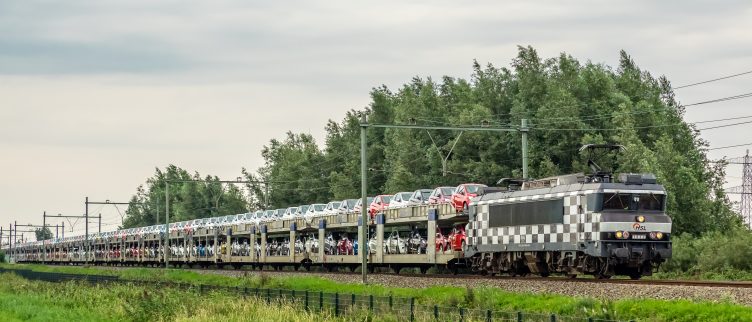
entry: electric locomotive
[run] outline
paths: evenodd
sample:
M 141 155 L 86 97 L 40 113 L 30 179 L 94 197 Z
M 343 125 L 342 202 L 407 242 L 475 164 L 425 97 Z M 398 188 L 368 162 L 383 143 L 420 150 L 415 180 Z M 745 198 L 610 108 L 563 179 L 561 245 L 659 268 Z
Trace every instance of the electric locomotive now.
M 606 278 L 616 275 L 627 275 L 634 279 L 651 274 L 662 262 L 671 257 L 671 219 L 665 214 L 666 192 L 652 174 L 621 174 L 617 176 L 603 170 L 591 159 L 599 151 L 624 150 L 620 145 L 585 145 L 580 150 L 592 153 L 588 163 L 593 170 L 592 174 L 574 174 L 521 182 L 507 191 L 488 193 L 475 200 L 469 212 L 468 232 L 468 244 L 464 254 L 471 270 L 483 274 L 505 274 L 517 275 L 536 274 L 544 277 L 554 272 L 574 277 L 583 274 Z

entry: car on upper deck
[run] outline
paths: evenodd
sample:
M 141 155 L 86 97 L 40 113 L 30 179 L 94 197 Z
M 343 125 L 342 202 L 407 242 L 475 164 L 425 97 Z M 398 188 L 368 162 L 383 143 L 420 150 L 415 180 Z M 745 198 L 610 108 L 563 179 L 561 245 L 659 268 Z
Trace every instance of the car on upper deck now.
M 471 199 L 477 196 L 482 193 L 483 188 L 488 187 L 484 184 L 470 183 L 466 183 L 458 186 L 455 191 L 451 196 L 451 202 L 453 206 L 458 213 L 461 212 L 467 213 L 469 205 L 471 204 Z

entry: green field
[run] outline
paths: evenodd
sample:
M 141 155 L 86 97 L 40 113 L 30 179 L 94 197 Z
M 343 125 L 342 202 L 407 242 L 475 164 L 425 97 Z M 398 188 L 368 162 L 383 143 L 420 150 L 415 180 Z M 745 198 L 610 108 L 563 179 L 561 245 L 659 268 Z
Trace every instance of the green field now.
M 614 301 L 543 294 L 510 293 L 496 288 L 483 288 L 469 289 L 437 286 L 426 288 L 399 288 L 382 286 L 339 283 L 323 278 L 299 276 L 276 278 L 255 274 L 244 277 L 231 277 L 180 270 L 147 269 L 139 268 L 120 270 L 74 267 L 56 267 L 33 265 L 12 265 L 12 267 L 52 272 L 116 275 L 126 279 L 180 282 L 191 284 L 204 284 L 261 288 L 334 292 L 345 294 L 351 294 L 415 298 L 416 303 L 422 305 L 437 305 L 445 307 L 457 307 L 478 308 L 512 312 L 520 311 L 532 313 L 549 314 L 554 313 L 559 315 L 577 317 L 590 317 L 604 319 L 662 321 L 752 321 L 752 308 L 725 302 L 713 303 L 681 300 L 671 301 L 640 299 L 629 299 Z M 28 292 L 30 297 L 38 292 Z
M 268 305 L 252 298 L 245 299 L 218 293 L 209 293 L 199 297 L 195 292 L 171 288 L 141 287 L 120 285 L 94 286 L 72 282 L 56 283 L 29 281 L 11 274 L 2 274 L 0 286 L 0 320 L 5 321 L 251 321 L 345 321 L 341 318 L 337 319 L 326 313 L 308 313 L 289 304 Z

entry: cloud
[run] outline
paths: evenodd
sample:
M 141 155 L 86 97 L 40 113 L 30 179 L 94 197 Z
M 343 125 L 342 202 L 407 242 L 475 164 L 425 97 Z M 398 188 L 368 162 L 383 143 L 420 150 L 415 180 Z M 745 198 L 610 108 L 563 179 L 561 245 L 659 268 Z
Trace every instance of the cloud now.
M 660 2 L 650 1 L 471 1 L 392 1 L 370 2 L 336 1 L 257 1 L 133 0 L 125 2 L 90 0 L 58 1 L 0 1 L 0 126 L 0 167 L 11 170 L 0 184 L 0 193 L 10 201 L 0 204 L 0 222 L 11 218 L 10 214 L 35 213 L 42 209 L 66 213 L 79 212 L 82 197 L 123 200 L 158 166 L 174 163 L 200 171 L 234 179 L 242 166 L 253 169 L 262 163 L 259 152 L 265 143 L 289 130 L 312 133 L 321 143 L 326 119 L 341 119 L 345 111 L 369 104 L 368 90 L 383 83 L 394 89 L 415 76 L 439 78 L 444 75 L 469 78 L 472 59 L 507 67 L 517 53 L 517 45 L 533 45 L 543 57 L 554 57 L 564 51 L 581 60 L 616 65 L 619 50 L 626 49 L 641 67 L 656 75 L 666 74 L 676 84 L 684 84 L 749 70 L 752 47 L 747 34 L 752 28 L 752 3 L 741 1 L 718 3 L 707 1 Z M 678 99 L 687 103 L 748 92 L 752 78 L 740 78 L 677 91 Z M 732 101 L 722 104 L 688 109 L 687 119 L 691 121 L 747 114 L 746 101 Z M 702 133 L 715 146 L 745 143 L 742 126 Z M 742 148 L 711 152 L 712 158 L 743 153 Z M 44 206 L 35 197 L 45 196 Z

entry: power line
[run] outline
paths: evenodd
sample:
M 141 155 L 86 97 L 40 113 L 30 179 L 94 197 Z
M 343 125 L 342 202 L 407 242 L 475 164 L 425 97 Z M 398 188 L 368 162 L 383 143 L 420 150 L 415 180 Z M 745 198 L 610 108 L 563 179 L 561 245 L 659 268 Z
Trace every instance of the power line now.
M 705 81 L 703 81 L 695 83 L 688 84 L 676 87 L 673 87 L 673 89 L 679 89 L 694 86 L 708 83 L 726 79 L 735 77 L 752 73 L 752 71 L 749 71 L 741 73 L 726 76 L 713 79 Z
M 719 147 L 706 149 L 709 150 L 716 150 L 730 148 L 736 147 L 747 146 L 752 145 L 752 142 L 748 143 L 734 145 L 726 146 Z
M 729 124 L 715 126 L 703 128 L 697 129 L 700 130 L 707 130 L 721 128 L 739 125 L 745 124 L 752 123 L 752 121 L 744 121 L 746 122 L 741 122 Z
M 731 100 L 733 100 L 745 98 L 752 97 L 752 91 L 751 93 L 747 93 L 731 96 L 705 101 L 690 104 L 684 105 L 682 106 L 687 107 L 694 106 L 713 103 Z
M 744 119 L 748 118 L 752 118 L 752 116 L 745 116 L 741 117 L 736 117 L 701 121 L 685 123 L 661 124 L 646 126 L 632 127 L 610 128 L 540 128 L 534 127 L 531 129 L 538 130 L 561 131 L 615 131 L 637 129 L 641 129 L 665 127 L 680 126 L 687 124 L 695 124 L 708 123 L 732 120 Z M 744 121 L 746 122 L 741 122 L 722 125 L 703 128 L 697 130 L 706 130 L 726 127 L 752 123 L 752 121 Z

